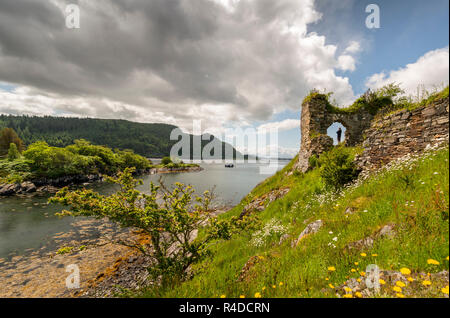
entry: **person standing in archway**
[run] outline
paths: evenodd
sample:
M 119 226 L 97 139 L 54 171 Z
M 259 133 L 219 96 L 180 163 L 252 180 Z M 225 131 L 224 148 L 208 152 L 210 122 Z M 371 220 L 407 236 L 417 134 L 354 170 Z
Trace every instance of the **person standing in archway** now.
M 342 130 L 340 126 L 337 131 L 337 138 L 338 144 L 341 143 Z

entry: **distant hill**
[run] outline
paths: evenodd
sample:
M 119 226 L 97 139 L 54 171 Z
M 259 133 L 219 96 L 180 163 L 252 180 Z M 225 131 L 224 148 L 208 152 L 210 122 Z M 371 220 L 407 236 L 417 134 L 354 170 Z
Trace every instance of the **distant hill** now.
M 77 139 L 85 139 L 95 144 L 107 146 L 111 148 L 126 149 L 130 149 L 141 155 L 151 158 L 160 158 L 169 155 L 172 147 L 177 141 L 170 140 L 170 135 L 173 129 L 178 127 L 166 124 L 146 123 L 139 123 L 123 120 L 59 117 L 45 116 L 41 117 L 35 116 L 22 116 L 0 115 L 0 129 L 6 127 L 13 128 L 27 146 L 37 141 L 45 141 L 52 146 L 64 147 L 71 144 Z M 225 148 L 229 153 L 233 153 L 235 158 L 240 158 L 244 156 L 235 150 L 230 144 L 221 141 L 213 136 L 209 136 L 210 139 L 222 144 L 222 153 L 225 154 Z M 202 141 L 202 149 L 209 141 Z M 190 134 L 191 142 L 194 137 Z M 192 158 L 192 149 L 190 158 Z

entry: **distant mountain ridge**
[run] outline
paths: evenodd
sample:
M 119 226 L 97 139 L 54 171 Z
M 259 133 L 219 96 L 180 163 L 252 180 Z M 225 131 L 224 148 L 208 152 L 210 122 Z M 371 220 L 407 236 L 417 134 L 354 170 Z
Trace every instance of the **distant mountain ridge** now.
M 126 149 L 130 149 L 143 156 L 154 158 L 160 158 L 165 156 L 169 156 L 172 146 L 178 142 L 175 140 L 170 140 L 170 133 L 178 127 L 173 125 L 156 123 L 139 123 L 125 120 L 61 117 L 45 116 L 41 117 L 37 116 L 26 116 L 0 115 L 0 129 L 7 127 L 14 129 L 27 146 L 37 141 L 45 141 L 52 146 L 64 147 L 70 145 L 77 139 L 85 139 L 95 144 L 107 146 L 111 148 Z M 222 144 L 222 159 L 226 153 L 233 153 L 234 158 L 243 158 L 244 156 L 229 144 L 221 141 L 214 136 L 210 136 L 217 142 Z M 211 141 L 208 140 L 201 140 L 202 148 Z M 190 158 L 194 157 L 191 146 Z M 192 146 L 193 135 L 189 135 L 191 139 Z M 200 159 L 196 155 L 194 159 Z

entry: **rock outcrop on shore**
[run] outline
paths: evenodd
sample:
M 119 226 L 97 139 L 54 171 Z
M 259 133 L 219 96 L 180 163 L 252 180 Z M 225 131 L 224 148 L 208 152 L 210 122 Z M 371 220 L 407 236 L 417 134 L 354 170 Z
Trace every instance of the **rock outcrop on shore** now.
M 27 181 L 21 183 L 7 184 L 0 184 L 0 196 L 10 196 L 20 194 L 45 193 L 53 193 L 58 191 L 58 189 L 65 186 L 102 181 L 103 179 L 102 175 L 92 175 L 84 176 L 79 175 L 75 176 L 68 176 L 55 179 L 50 179 L 44 178 Z
M 87 185 L 87 184 L 95 182 L 100 182 L 104 181 L 104 177 L 100 174 L 93 175 L 83 175 L 67 176 L 54 179 L 42 178 L 20 183 L 8 184 L 0 184 L 0 196 L 9 196 L 21 194 L 46 193 L 56 193 L 61 188 L 67 186 L 71 186 L 83 184 Z M 170 168 L 162 167 L 154 168 L 143 170 L 139 170 L 134 173 L 137 175 L 167 173 L 194 172 L 202 171 L 204 169 L 198 166 L 191 167 L 180 167 L 176 168 L 174 167 Z
M 191 167 L 187 167 L 169 168 L 164 167 L 154 168 L 150 169 L 150 174 L 167 173 L 189 172 L 198 172 L 203 170 L 204 169 L 199 166 L 195 166 Z

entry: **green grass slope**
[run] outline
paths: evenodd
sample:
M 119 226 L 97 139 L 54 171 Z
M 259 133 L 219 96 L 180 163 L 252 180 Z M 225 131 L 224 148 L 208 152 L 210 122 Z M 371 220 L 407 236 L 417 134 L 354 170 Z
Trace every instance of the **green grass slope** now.
M 244 206 L 253 199 L 276 189 L 291 187 L 290 192 L 284 197 L 274 201 L 258 214 L 264 226 L 259 233 L 248 233 L 213 246 L 211 257 L 192 268 L 195 274 L 191 280 L 162 289 L 147 289 L 137 297 L 338 297 L 337 286 L 343 286 L 350 279 L 364 280 L 366 266 L 376 264 L 382 270 L 399 271 L 402 267 L 411 270 L 410 279 L 398 290 L 393 283 L 387 282 L 373 297 L 443 297 L 448 281 L 435 278 L 434 274 L 448 269 L 449 241 L 449 152 L 448 147 L 426 153 L 418 158 L 405 160 L 337 193 L 327 190 L 316 169 L 305 174 L 291 173 L 294 160 L 282 170 L 256 187 L 239 205 L 222 217 L 227 218 L 241 213 Z M 373 247 L 349 248 L 349 244 L 368 237 L 376 237 L 375 233 L 388 224 L 394 227 L 395 236 L 375 238 Z M 324 223 L 318 232 L 307 236 L 294 248 L 290 245 L 310 223 L 320 219 Z M 291 237 L 280 244 L 280 237 L 286 234 Z M 358 292 L 350 295 L 361 296 Z

